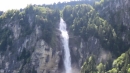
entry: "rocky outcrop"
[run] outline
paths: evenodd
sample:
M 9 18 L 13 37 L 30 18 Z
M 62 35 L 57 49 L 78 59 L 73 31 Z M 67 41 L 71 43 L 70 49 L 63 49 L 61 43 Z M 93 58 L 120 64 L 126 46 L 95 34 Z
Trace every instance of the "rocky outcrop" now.
M 103 48 L 100 43 L 99 39 L 97 39 L 97 38 L 93 36 L 88 38 L 88 41 L 84 41 L 81 37 L 71 36 L 70 39 L 70 44 L 69 42 L 71 53 L 72 63 L 72 67 L 74 67 L 75 69 L 75 67 L 80 70 L 81 67 L 86 60 L 88 58 L 93 55 L 95 56 L 96 62 L 98 64 L 101 62 L 107 63 L 106 62 L 111 59 L 111 55 L 113 55 L 108 51 L 103 49 Z
M 130 13 L 129 15 L 130 11 L 129 9 L 130 7 L 130 3 L 129 5 L 130 1 L 128 0 L 110 0 L 107 2 L 106 0 L 105 3 L 104 2 L 103 6 L 99 12 L 99 14 L 100 16 L 108 21 L 114 29 L 118 37 L 120 37 L 120 40 L 124 43 L 121 43 L 125 45 L 125 48 L 128 48 L 125 50 L 121 52 L 123 52 L 127 51 L 129 47 L 130 43 L 129 40 L 130 42 L 130 37 L 129 39 L 130 33 L 129 35 L 130 27 L 130 21 L 129 23 L 130 17 Z
M 101 16 L 104 16 L 102 17 L 108 20 L 108 21 L 112 20 L 109 18 L 113 18 L 111 17 L 112 15 L 115 20 L 115 23 L 117 23 L 121 22 L 123 25 L 128 26 L 129 29 L 129 25 L 130 23 L 127 21 L 130 19 L 129 15 L 130 16 L 129 14 L 130 10 L 129 12 L 130 4 L 129 6 L 130 1 L 128 0 L 108 0 L 110 1 L 106 3 L 105 1 L 103 8 L 99 11 L 99 12 Z
M 41 24 L 34 24 L 33 21 L 35 21 L 34 16 L 32 16 L 28 14 L 28 27 L 30 28 L 26 28 L 32 30 L 30 31 L 32 32 L 24 31 L 24 26 L 21 25 L 18 20 L 12 20 L 7 19 L 6 24 L 3 25 L 5 26 L 0 26 L 2 30 L 3 29 L 7 28 L 13 33 L 7 37 L 10 39 L 12 39 L 11 45 L 8 44 L 6 47 L 7 49 L 4 51 L 0 51 L 0 73 L 62 73 L 64 70 L 63 62 L 64 58 L 63 48 L 60 38 L 60 33 L 58 29 L 58 21 L 56 27 L 57 29 L 53 31 L 55 35 L 50 35 L 53 36 L 52 40 L 54 40 L 50 43 L 46 42 L 44 38 L 43 40 L 43 35 L 50 30 L 46 31 L 42 30 L 42 27 L 40 26 L 47 27 L 51 27 L 51 25 L 49 26 L 44 26 Z M 108 51 L 103 48 L 100 42 L 102 42 L 97 38 L 93 36 L 89 37 L 88 37 L 87 41 L 83 40 L 84 39 L 79 36 L 75 36 L 71 34 L 69 34 L 70 38 L 69 39 L 69 43 L 71 54 L 72 68 L 75 68 L 80 69 L 80 68 L 86 60 L 86 58 L 88 58 L 92 55 L 94 55 L 96 59 L 96 62 L 97 64 L 101 62 L 105 63 L 106 61 L 110 59 L 112 54 Z M 129 0 L 123 0 L 125 1 L 119 0 L 113 0 L 115 1 L 111 1 L 106 5 L 99 11 L 100 16 L 107 20 L 109 23 L 111 20 L 111 16 L 113 16 L 112 18 L 113 22 L 117 23 L 121 24 L 120 23 L 127 27 L 126 31 L 124 31 L 118 36 L 122 36 L 123 41 L 130 43 L 129 40 L 129 38 L 127 34 L 129 31 L 130 25 L 129 27 L 130 22 L 129 21 L 130 19 L 129 10 L 128 10 L 130 6 L 129 3 L 130 3 Z M 42 21 L 40 22 L 47 22 L 47 20 L 45 19 Z M 119 15 L 113 15 L 118 13 L 119 11 Z M 52 18 L 50 16 L 48 14 L 48 19 L 49 17 Z M 41 18 L 39 17 L 40 20 L 42 20 L 42 16 Z M 26 35 L 23 33 L 28 32 Z M 120 16 L 119 20 L 118 17 L 116 16 Z M 111 12 L 113 14 L 108 14 Z M 0 41 L 0 46 L 1 44 L 1 39 Z M 72 33 L 70 30 L 69 33 Z M 2 14 L 0 11 L 0 15 Z M 54 22 L 49 22 L 52 23 Z
M 33 53 L 31 57 L 32 65 L 35 66 L 35 67 L 37 71 L 37 73 L 48 73 L 48 72 L 52 73 L 56 73 L 56 72 L 58 69 L 59 58 L 58 51 L 56 51 L 56 53 L 52 55 L 53 51 L 52 53 L 53 49 L 47 45 L 44 41 L 45 40 L 41 40 L 37 42 L 35 51 Z
M 29 20 L 29 25 L 30 29 L 33 29 L 30 34 L 26 35 L 23 36 L 24 32 L 22 32 L 23 26 L 21 26 L 17 20 L 15 21 L 11 21 L 10 23 L 6 23 L 3 27 L 2 29 L 8 28 L 11 32 L 12 30 L 12 35 L 8 36 L 8 37 L 12 39 L 12 44 L 7 46 L 7 50 L 3 51 L 0 51 L 0 73 L 58 73 L 59 66 L 59 62 L 62 54 L 60 52 L 62 51 L 60 47 L 62 46 L 59 46 L 60 42 L 59 36 L 60 32 L 57 32 L 58 30 L 55 31 L 56 36 L 52 38 L 55 39 L 55 46 L 56 47 L 52 46 L 46 42 L 45 41 L 42 37 L 43 34 L 41 26 L 37 24 L 32 24 L 33 22 L 33 18 L 30 16 L 28 16 Z M 34 27 L 34 28 L 32 27 L 33 25 Z M 57 23 L 58 25 L 58 22 Z

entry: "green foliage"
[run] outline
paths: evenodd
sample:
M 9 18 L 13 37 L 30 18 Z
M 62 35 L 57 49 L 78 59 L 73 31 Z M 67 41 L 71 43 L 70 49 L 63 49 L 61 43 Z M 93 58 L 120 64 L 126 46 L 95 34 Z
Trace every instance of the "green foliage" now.
M 81 3 L 80 5 L 76 4 L 78 2 L 70 2 L 70 4 L 64 4 L 63 2 L 63 5 L 61 3 L 50 5 L 41 6 L 33 5 L 28 5 L 25 9 L 19 10 L 10 10 L 1 14 L 0 15 L 0 51 L 6 51 L 6 50 L 11 48 L 12 42 L 12 32 L 9 28 L 5 27 L 5 24 L 9 24 L 10 23 L 15 22 L 20 25 L 21 29 L 21 32 L 20 37 L 26 37 L 34 32 L 36 25 L 40 27 L 39 29 L 42 29 L 42 35 L 40 38 L 44 39 L 49 45 L 51 45 L 55 46 L 55 40 L 56 36 L 54 32 L 58 26 L 57 23 L 59 22 L 60 18 L 60 14 L 64 15 L 63 16 L 63 18 L 67 24 L 68 30 L 76 36 L 80 36 L 87 42 L 88 38 L 93 36 L 99 39 L 100 43 L 105 50 L 109 50 L 116 57 L 120 55 L 121 53 L 123 54 L 112 62 L 114 63 L 109 62 L 96 64 L 96 61 L 94 56 L 90 56 L 83 65 L 82 68 L 81 73 L 130 73 L 130 50 L 128 50 L 128 49 L 130 45 L 125 42 L 130 42 L 130 35 L 129 30 L 126 29 L 130 27 L 128 27 L 124 26 L 121 20 L 121 15 L 123 10 L 115 12 L 110 11 L 110 8 L 105 9 L 108 11 L 106 16 L 105 10 L 100 16 L 98 12 L 103 9 L 103 7 L 107 5 L 107 3 L 114 1 L 115 0 L 101 0 L 97 2 L 95 2 L 93 7 L 90 5 Z M 24 48 L 21 54 L 21 55 L 17 57 L 18 61 L 24 59 L 24 63 L 22 67 L 23 68 L 26 63 L 29 62 L 31 53 L 25 49 Z M 124 41 L 125 40 L 122 40 L 122 32 L 124 34 L 129 38 Z M 62 9 L 64 7 L 63 11 L 60 13 L 60 11 L 54 8 Z M 107 21 L 105 19 L 108 14 L 109 16 Z M 86 1 L 80 1 L 83 2 L 88 2 Z M 127 51 L 126 53 L 122 53 L 123 52 L 124 52 Z M 34 69 L 34 73 L 36 72 Z M 56 7 L 59 6 L 61 7 Z
M 104 67 L 105 68 L 103 64 L 101 62 L 97 67 L 98 73 L 104 73 L 105 72 L 104 69 L 105 71 Z
M 8 23 L 13 22 L 17 24 L 20 24 L 22 34 L 21 32 L 20 37 L 25 37 L 29 35 L 33 32 L 34 32 L 34 30 L 36 26 L 36 25 L 40 27 L 41 27 L 42 31 L 42 33 L 43 33 L 41 38 L 43 38 L 46 42 L 50 44 L 52 42 L 52 38 L 55 34 L 54 35 L 54 30 L 56 30 L 57 24 L 58 23 L 60 19 L 60 15 L 59 10 L 55 9 L 49 9 L 48 7 L 44 7 L 35 5 L 28 5 L 25 9 L 21 10 L 10 10 L 4 13 L 0 16 L 0 26 L 2 28 L 1 26 L 4 26 L 4 24 L 10 24 Z
M 45 4 L 42 6 L 48 7 L 52 9 L 57 9 L 62 10 L 65 6 L 69 5 L 73 6 L 83 4 L 89 4 L 93 5 L 94 2 L 99 0 L 90 0 L 92 1 L 86 0 L 77 0 L 75 1 L 64 2 L 62 3 L 60 2 L 49 5 L 45 5 Z
M 2 25 L 8 22 L 9 23 L 10 23 L 12 19 L 13 22 L 14 19 L 18 19 L 20 17 L 17 17 L 19 13 L 19 10 L 8 10 L 8 11 L 3 13 L 0 17 L 0 26 L 4 26 Z
M 81 68 L 81 73 L 96 73 L 96 65 L 95 61 L 94 56 L 89 57 L 86 61 L 87 62 L 84 62 L 83 66 Z
M 36 13 L 34 17 L 35 21 L 34 20 L 34 24 L 39 24 L 41 26 L 42 30 L 43 36 L 42 36 L 45 41 L 50 44 L 52 40 L 52 38 L 54 35 L 54 30 L 56 30 L 56 26 L 58 25 L 56 25 L 57 23 L 60 19 L 60 14 L 58 10 L 52 10 L 48 8 L 40 7 L 34 7 L 34 13 Z
M 95 9 L 99 10 L 100 9 L 103 7 L 104 0 L 99 0 L 101 1 L 96 1 L 94 5 Z
M 125 58 L 125 53 L 124 53 L 119 57 L 117 58 L 119 59 L 114 60 L 113 65 L 113 67 L 118 67 L 123 65 L 124 63 L 124 61 L 123 61 Z
M 111 69 L 113 70 L 107 71 L 110 73 L 117 73 L 118 72 L 116 68 Z
M 106 5 L 110 2 L 114 0 L 98 0 L 100 1 L 95 1 L 93 7 L 97 10 L 99 11 L 100 10 Z
M 90 56 L 86 61 L 87 62 L 84 62 L 83 66 L 81 68 L 81 73 L 89 73 L 93 72 L 98 73 L 129 73 L 130 71 L 130 58 L 129 60 L 130 56 L 130 48 L 128 51 L 122 54 L 120 55 L 122 56 L 120 56 L 116 59 L 113 61 L 113 65 L 110 70 L 107 70 L 106 66 L 107 68 L 107 64 L 103 64 L 102 62 L 97 65 L 96 63 L 96 59 L 95 61 L 94 57 Z M 93 66 L 93 70 L 91 70 L 91 66 Z
M 127 73 L 130 66 L 130 58 L 129 60 L 130 56 L 130 49 L 126 52 L 121 54 L 121 56 L 120 56 L 116 59 L 114 60 L 112 66 L 113 64 L 113 67 L 110 71 L 109 69 L 110 73 L 116 72 L 121 73 Z
M 86 42 L 89 37 L 93 36 L 99 39 L 103 48 L 108 50 L 112 52 L 113 54 L 113 50 L 116 56 L 119 56 L 122 52 L 122 51 L 124 52 L 129 49 L 128 48 L 127 44 L 124 44 L 124 43 L 121 38 L 121 37 L 117 35 L 115 28 L 105 20 L 99 16 L 99 15 L 92 6 L 84 4 L 80 5 L 72 6 L 69 5 L 64 8 L 63 13 L 63 17 L 67 24 L 69 31 L 73 32 L 75 36 L 81 36 Z M 120 45 L 123 44 L 123 46 Z M 118 51 L 118 52 L 116 51 L 117 49 Z M 125 49 L 123 48 L 126 47 Z
M 126 51 L 128 50 L 130 45 L 129 45 L 128 41 L 130 41 L 129 38 L 129 31 L 130 33 L 129 29 L 128 25 L 129 27 L 129 22 L 125 21 L 127 22 L 123 22 L 128 19 L 126 17 L 124 21 L 124 17 L 121 17 L 125 15 L 122 15 L 126 13 L 124 12 L 129 12 L 129 8 L 128 7 L 126 8 L 120 9 L 120 8 L 116 10 L 112 9 L 114 10 L 111 9 L 115 7 L 111 6 L 110 7 L 110 3 L 112 5 L 114 5 L 114 1 L 117 2 L 114 0 L 106 0 L 102 1 L 100 0 L 99 5 L 96 6 L 96 4 L 94 7 L 96 11 L 100 12 L 99 15 L 100 13 L 100 17 L 102 17 L 102 18 L 107 20 L 110 24 L 108 25 L 111 25 L 112 29 L 113 31 L 114 29 L 114 32 L 112 31 L 113 34 L 112 35 L 117 38 L 112 39 L 111 37 L 109 37 L 110 39 L 108 42 L 103 41 L 103 42 L 108 44 L 104 44 L 104 47 L 112 50 L 112 52 L 114 51 L 115 56 L 116 54 L 116 57 L 120 55 L 121 53 Z M 123 36 L 121 35 L 125 34 L 125 36 L 126 37 L 122 38 Z M 117 49 L 118 51 L 119 52 L 115 52 Z M 130 16 L 129 14 L 126 16 Z
M 130 67 L 127 71 L 127 73 L 130 73 Z

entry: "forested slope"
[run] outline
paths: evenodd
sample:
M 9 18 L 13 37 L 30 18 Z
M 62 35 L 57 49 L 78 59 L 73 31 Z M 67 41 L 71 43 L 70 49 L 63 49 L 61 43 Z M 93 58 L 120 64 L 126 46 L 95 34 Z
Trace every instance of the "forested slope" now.
M 129 22 L 127 21 L 125 21 L 129 19 L 129 14 L 126 12 L 129 12 L 129 6 L 125 6 L 125 3 L 124 5 L 122 8 L 114 7 L 119 5 L 120 1 L 113 0 L 115 1 L 109 0 L 101 0 L 100 2 L 96 2 L 92 5 L 86 4 L 77 5 L 73 6 L 69 5 L 64 8 L 63 13 L 63 17 L 66 22 L 68 26 L 68 30 L 74 34 L 75 36 L 79 36 L 85 40 L 87 42 L 89 37 L 94 37 L 98 38 L 104 50 L 110 51 L 112 54 L 111 58 L 105 62 L 103 61 L 102 61 L 99 63 L 97 63 L 97 57 L 94 53 L 90 54 L 93 56 L 88 57 L 82 68 L 81 73 L 106 73 L 104 72 L 113 73 L 129 73 L 130 56 L 129 51 L 128 51 L 130 47 L 129 38 L 130 37 L 129 32 L 130 32 L 129 27 Z M 115 2 L 119 3 L 116 5 L 111 5 L 113 4 L 117 3 Z M 111 56 L 107 56 L 108 58 Z M 128 16 L 125 15 L 127 14 Z M 124 7 L 124 10 L 123 8 Z M 112 10 L 113 9 L 115 10 Z M 118 59 L 115 59 L 116 58 Z
M 63 60 L 62 47 L 59 38 L 60 33 L 58 29 L 59 25 L 60 17 L 64 19 L 67 25 L 67 29 L 70 37 L 69 42 L 72 60 L 72 65 L 78 66 L 79 69 L 81 69 L 81 73 L 130 73 L 130 17 L 130 9 L 129 0 L 95 0 L 91 1 L 85 0 L 81 0 L 79 1 L 75 1 L 60 3 L 55 3 L 51 5 L 28 5 L 26 8 L 18 10 L 9 10 L 5 12 L 0 11 L 0 72 L 3 73 L 61 73 L 64 69 L 63 64 Z

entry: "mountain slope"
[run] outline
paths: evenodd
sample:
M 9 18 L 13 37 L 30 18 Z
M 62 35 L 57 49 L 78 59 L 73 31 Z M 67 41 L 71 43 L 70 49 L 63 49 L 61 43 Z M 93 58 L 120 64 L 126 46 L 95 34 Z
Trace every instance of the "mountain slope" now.
M 116 72 L 126 73 L 129 67 L 129 61 L 128 63 L 129 57 L 129 55 L 126 55 L 122 57 L 127 59 L 127 60 L 122 60 L 125 65 L 121 65 L 118 70 L 118 67 L 116 68 L 115 69 L 112 64 L 115 58 L 117 58 L 121 54 L 127 51 L 127 53 L 130 46 L 129 39 L 129 22 L 125 20 L 129 19 L 129 16 L 126 11 L 130 8 L 126 6 L 129 2 L 125 4 L 123 4 L 124 9 L 120 8 L 117 7 L 117 5 L 113 5 L 118 1 L 114 0 L 115 1 L 109 0 L 105 1 L 101 0 L 100 2 L 96 2 L 94 6 L 86 5 L 87 4 L 81 5 L 71 6 L 69 5 L 64 8 L 63 13 L 63 17 L 66 22 L 68 25 L 68 30 L 71 32 L 70 35 L 77 36 L 78 36 L 86 42 L 87 47 L 84 50 L 87 55 L 86 54 L 87 59 L 82 68 L 82 73 L 104 73 L 108 71 L 111 73 L 118 73 Z M 91 41 L 89 41 L 91 37 L 93 37 L 100 42 L 97 43 L 100 44 L 100 48 L 99 46 L 97 51 L 95 47 L 93 47 L 91 47 L 96 45 L 92 44 Z M 90 47 L 87 45 L 89 43 L 91 43 L 90 45 Z M 121 5 L 119 0 L 119 6 Z M 90 52 L 89 48 L 90 49 L 92 50 Z M 109 69 L 113 68 L 112 70 Z M 96 41 L 95 41 L 96 43 L 98 42 Z M 122 2 L 124 3 L 124 1 Z M 128 16 L 126 16 L 127 14 Z M 122 13 L 119 13 L 120 12 Z M 86 50 L 88 51 L 85 51 Z
M 63 18 L 67 24 L 67 29 L 69 33 L 69 45 L 72 62 L 72 72 L 77 72 L 81 70 L 81 73 L 130 73 L 130 52 L 129 47 L 130 49 L 130 43 L 129 16 L 129 11 L 130 7 L 129 4 L 129 0 L 105 0 L 97 1 L 99 0 L 93 1 L 84 0 L 80 1 L 73 1 L 66 3 L 61 3 L 50 5 L 28 5 L 25 9 L 15 10 L 10 10 L 6 12 L 0 12 L 0 73 L 64 73 L 63 58 L 64 58 L 63 47 L 60 38 L 61 33 L 58 29 L 59 27 L 60 17 L 64 17 Z
M 55 61 L 56 58 L 59 62 L 59 56 L 57 52 L 60 50 L 58 45 L 59 45 L 58 33 L 56 34 L 58 24 L 60 20 L 60 15 L 58 10 L 54 10 L 40 6 L 34 6 L 30 5 L 25 8 L 26 9 L 20 10 L 10 10 L 4 13 L 0 16 L 0 58 L 0 73 L 40 73 L 46 71 L 50 71 L 50 69 L 54 69 L 51 71 L 53 71 L 57 70 L 58 66 L 57 67 L 58 62 Z M 51 66 L 55 66 L 55 68 L 51 68 Z M 51 62 L 54 62 L 54 64 L 51 64 Z M 56 52 L 54 52 L 55 50 Z

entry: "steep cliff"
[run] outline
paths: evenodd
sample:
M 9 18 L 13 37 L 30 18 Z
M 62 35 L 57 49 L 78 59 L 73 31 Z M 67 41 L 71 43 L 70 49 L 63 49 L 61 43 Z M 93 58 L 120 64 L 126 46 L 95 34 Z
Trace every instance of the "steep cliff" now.
M 71 57 L 72 67 L 72 73 L 79 73 L 81 69 L 81 73 L 129 73 L 130 71 L 130 49 L 129 51 L 130 45 L 130 30 L 129 13 L 130 9 L 129 0 L 104 0 L 93 2 L 95 1 L 88 1 L 82 0 L 80 1 L 74 1 L 66 3 L 61 3 L 50 5 L 28 5 L 25 9 L 15 10 L 10 10 L 6 12 L 0 12 L 0 73 L 64 73 L 64 69 L 63 62 L 64 59 L 63 46 L 61 42 L 60 37 L 61 32 L 58 30 L 59 28 L 60 17 L 63 17 L 67 25 L 67 29 L 69 33 L 69 45 Z
M 58 69 L 60 58 L 59 59 L 61 50 L 59 45 L 60 43 L 60 41 L 59 36 L 60 32 L 58 32 L 58 27 L 57 27 L 60 20 L 60 15 L 58 10 L 53 10 L 48 8 L 37 6 L 28 5 L 25 9 L 21 10 L 10 10 L 4 13 L 0 16 L 0 58 L 0 73 L 49 73 L 47 72 L 55 73 Z
M 83 65 L 82 69 L 81 70 L 82 73 L 103 73 L 108 72 L 112 73 L 116 68 L 116 72 L 119 72 L 126 73 L 129 67 L 128 67 L 130 62 L 128 58 L 129 56 L 130 55 L 122 56 L 128 59 L 124 59 L 123 57 L 123 63 L 125 66 L 122 65 L 122 64 L 121 61 L 118 65 L 117 67 L 113 67 L 113 61 L 123 53 L 125 53 L 130 48 L 129 37 L 129 14 L 129 4 L 128 6 L 129 1 L 125 1 L 109 0 L 102 0 L 100 1 L 95 3 L 93 6 L 84 4 L 73 6 L 69 5 L 64 8 L 63 13 L 63 17 L 66 22 L 68 25 L 68 29 L 70 32 L 70 36 L 71 36 L 70 40 L 70 44 L 73 54 L 72 52 L 72 56 L 76 56 L 72 59 L 73 62 L 71 63 L 77 62 L 81 64 L 86 60 L 86 61 Z M 81 47 L 85 46 L 84 47 L 84 48 Z M 86 56 L 87 60 L 85 58 Z M 119 65 L 120 63 L 121 63 L 121 65 Z M 73 47 L 71 46 L 74 45 Z M 79 54 L 74 54 L 77 53 Z M 76 49 L 76 53 L 75 51 Z

